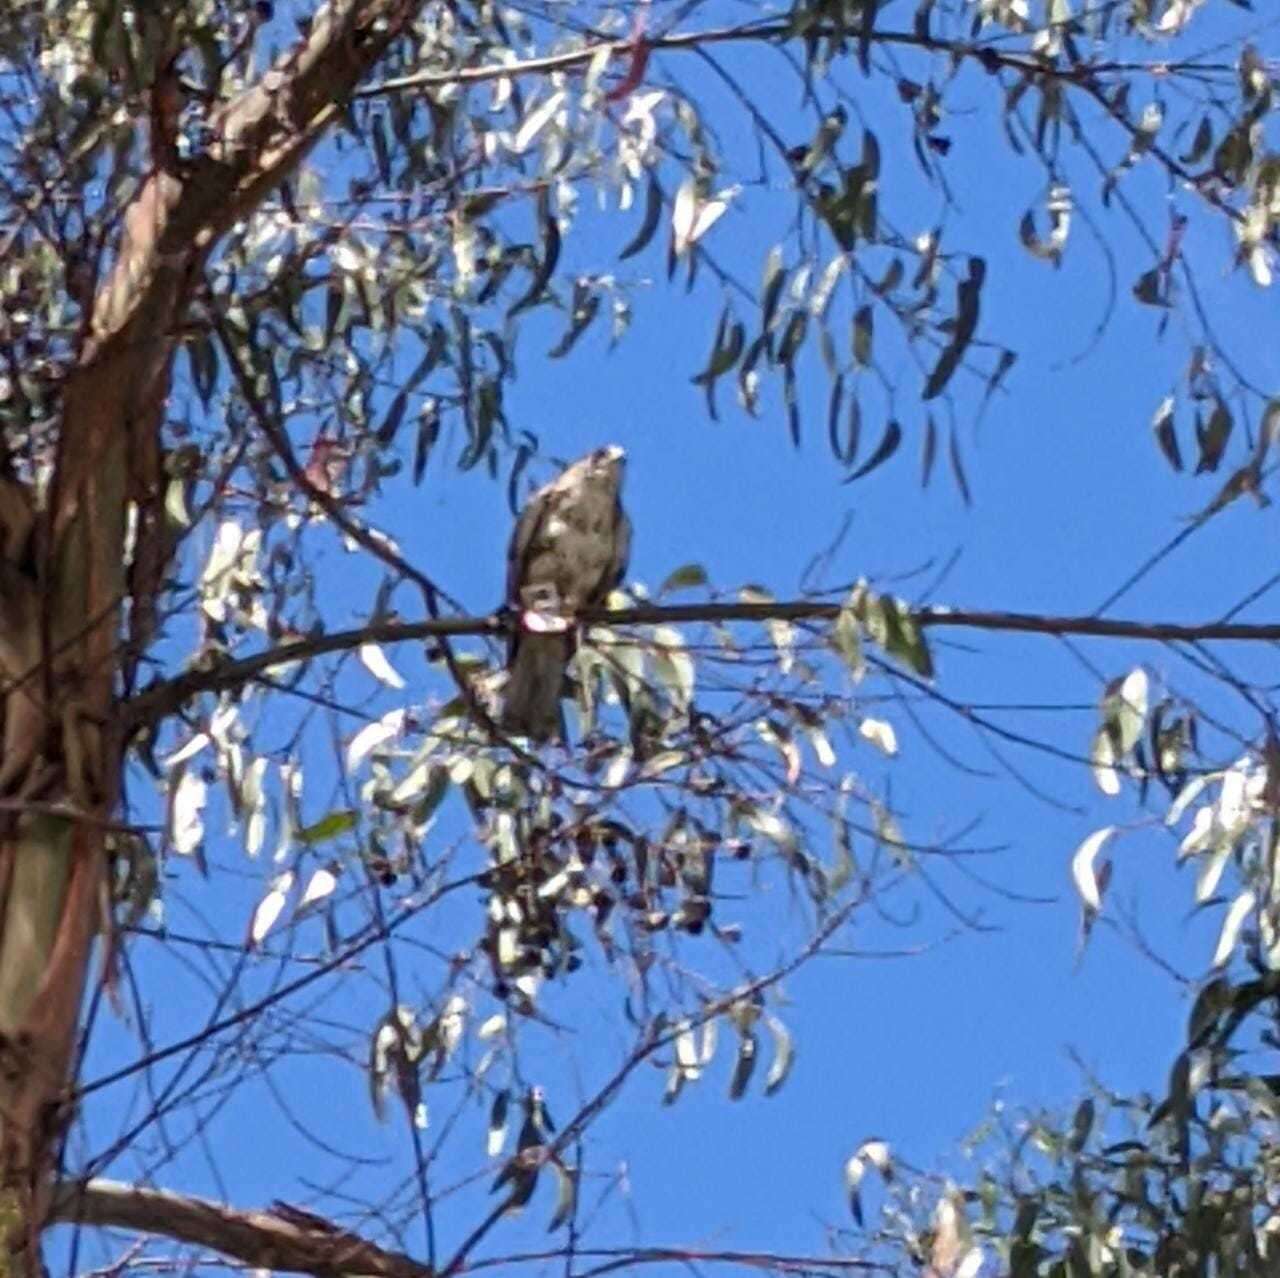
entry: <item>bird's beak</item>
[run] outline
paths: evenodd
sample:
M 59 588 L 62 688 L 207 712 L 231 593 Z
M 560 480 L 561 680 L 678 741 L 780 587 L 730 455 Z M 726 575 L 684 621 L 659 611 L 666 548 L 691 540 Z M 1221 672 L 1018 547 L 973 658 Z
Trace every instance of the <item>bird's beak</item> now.
M 623 448 L 616 445 L 612 445 L 601 450 L 603 459 L 610 464 L 619 464 L 625 461 L 626 454 Z

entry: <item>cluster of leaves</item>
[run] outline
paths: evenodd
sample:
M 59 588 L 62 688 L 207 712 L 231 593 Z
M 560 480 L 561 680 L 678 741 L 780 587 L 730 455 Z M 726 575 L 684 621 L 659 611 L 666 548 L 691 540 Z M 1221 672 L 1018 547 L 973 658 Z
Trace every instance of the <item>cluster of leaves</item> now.
M 966 1152 L 980 1166 L 970 1183 L 963 1185 L 896 1168 L 878 1226 L 855 1245 L 860 1255 L 910 1260 L 942 1278 L 976 1274 L 992 1261 L 1012 1278 L 1180 1278 L 1211 1272 L 1259 1276 L 1274 1272 L 1280 1250 L 1280 1219 L 1274 1210 L 1279 1168 L 1272 1152 L 1279 1110 L 1275 1089 L 1259 1077 L 1198 1078 L 1193 1087 L 1162 1101 L 1101 1093 L 1083 1100 L 1067 1122 L 1047 1113 L 1016 1115 L 1001 1107 L 966 1144 Z
M 829 623 L 766 622 L 764 644 L 746 623 L 714 627 L 714 646 L 671 625 L 591 629 L 570 670 L 577 708 L 577 744 L 570 758 L 548 760 L 491 737 L 462 694 L 444 703 L 403 703 L 368 722 L 344 742 L 342 787 L 355 803 L 306 821 L 302 763 L 276 717 L 259 720 L 254 689 L 200 699 L 186 711 L 191 727 L 156 767 L 170 798 L 163 855 L 202 858 L 210 805 L 220 788 L 251 858 L 274 846 L 272 863 L 246 927 L 249 945 L 266 949 L 319 922 L 331 953 L 348 944 L 365 883 L 410 906 L 458 884 L 479 895 L 478 909 L 453 908 L 450 929 L 460 940 L 441 990 L 425 1012 L 400 999 L 370 1028 L 369 1077 L 377 1112 L 393 1090 L 417 1125 L 428 1123 L 426 1092 L 469 1042 L 482 1052 L 463 1066 L 469 1083 L 493 1101 L 485 1147 L 493 1158 L 504 1148 L 506 1107 L 524 1085 L 515 1063 L 520 1032 L 546 1015 L 543 992 L 597 957 L 617 977 L 625 1014 L 666 1059 L 668 1102 L 709 1072 L 722 1026 L 737 1042 L 727 1086 L 733 1100 L 747 1095 L 761 1061 L 765 1096 L 782 1087 L 795 1056 L 791 1036 L 758 986 L 741 987 L 735 963 L 718 970 L 761 913 L 755 899 L 771 880 L 801 885 L 817 926 L 833 926 L 884 888 L 911 877 L 914 855 L 892 812 L 858 770 L 837 772 L 836 734 L 876 757 L 897 754 L 894 726 L 867 713 L 878 669 L 931 678 L 933 658 L 908 607 L 859 583 Z M 264 630 L 262 541 L 224 525 L 200 579 L 204 617 L 237 652 Z M 148 904 L 160 919 L 155 853 L 142 848 L 122 880 L 121 911 L 135 924 Z M 404 681 L 378 646 L 366 642 L 345 681 L 374 678 L 404 698 Z M 569 1184 L 573 1175 L 531 1136 L 515 1153 L 515 1196 L 533 1192 L 526 1178 L 550 1163 Z M 431 837 L 450 798 L 465 805 L 473 837 L 446 849 Z M 488 658 L 459 652 L 459 668 L 482 703 L 498 680 Z M 705 585 L 703 570 L 689 565 L 672 573 L 662 591 Z M 744 607 L 769 607 L 769 595 L 756 586 L 741 592 Z M 717 942 L 676 953 L 662 938 Z M 316 671 L 287 671 L 293 688 Z M 834 855 L 817 850 L 830 837 Z
M 1227 222 L 1237 245 L 1233 262 L 1264 289 L 1272 283 L 1280 238 L 1276 155 L 1267 135 L 1277 107 L 1273 68 L 1255 45 L 1240 37 L 1235 63 L 1178 57 L 1177 48 L 1225 8 L 1190 0 L 1144 0 L 1096 6 L 1056 0 L 1039 9 L 1023 0 L 922 1 L 909 32 L 887 29 L 879 4 L 795 0 L 787 32 L 804 43 L 807 92 L 839 91 L 838 68 L 853 58 L 866 76 L 892 78 L 898 99 L 911 110 L 916 155 L 926 180 L 945 195 L 950 93 L 973 68 L 998 85 L 1006 138 L 1013 153 L 1027 156 L 1046 173 L 1043 233 L 1035 209 L 1027 209 L 1018 223 L 1018 239 L 1032 256 L 1058 267 L 1065 260 L 1078 193 L 1097 181 L 1101 208 L 1117 207 L 1139 228 L 1154 260 L 1133 282 L 1134 299 L 1159 310 L 1162 334 L 1173 311 L 1188 311 L 1190 397 L 1207 408 L 1196 420 L 1197 474 L 1216 470 L 1231 435 L 1233 419 L 1264 410 L 1261 394 L 1218 343 L 1201 305 L 1186 248 L 1189 214 L 1175 207 L 1165 229 L 1144 220 L 1135 186 L 1139 170 L 1156 170 L 1198 210 Z M 847 120 L 839 104 L 825 114 L 813 141 L 788 156 L 815 217 L 846 251 L 894 241 L 877 206 L 879 191 L 878 146 L 868 146 L 855 166 L 830 165 L 832 176 L 809 191 L 810 178 L 823 169 Z M 932 316 L 932 293 L 892 305 L 912 343 L 934 326 L 942 348 L 924 382 L 925 401 L 946 388 L 973 335 L 981 275 L 971 272 L 952 317 Z M 1157 412 L 1154 423 L 1159 444 L 1174 467 L 1182 468 L 1170 399 Z M 1258 490 L 1261 462 L 1246 447 L 1230 495 Z M 1015 356 L 1006 350 L 989 374 L 988 396 Z M 921 232 L 923 274 L 938 246 Z M 1109 164 L 1104 140 L 1114 135 L 1123 152 Z M 912 66 L 897 55 L 913 48 L 925 55 Z M 1264 452 L 1273 433 L 1265 424 L 1255 437 Z
M 1047 1112 L 1015 1113 L 1000 1105 L 965 1144 L 964 1152 L 977 1166 L 963 1185 L 895 1164 L 883 1142 L 867 1142 L 849 1162 L 849 1179 L 860 1224 L 862 1209 L 856 1192 L 868 1167 L 880 1170 L 887 1192 L 879 1220 L 856 1244 L 861 1255 L 883 1259 L 904 1254 L 942 1278 L 978 1273 L 992 1256 L 1011 1278 L 1169 1278 L 1214 1272 L 1260 1276 L 1274 1271 L 1280 1254 L 1280 1215 L 1276 1209 L 1280 1167 L 1274 1153 L 1280 1106 L 1276 1077 L 1249 1061 L 1237 1036 L 1248 1017 L 1258 1014 L 1264 1025 L 1263 1042 L 1274 1049 L 1278 987 L 1274 978 L 1236 987 L 1217 977 L 1202 987 L 1190 1013 L 1186 1045 L 1173 1064 L 1166 1095 L 1124 1097 L 1095 1085 L 1067 1120 Z
M 1226 904 L 1210 967 L 1219 974 L 1240 960 L 1261 978 L 1280 969 L 1280 898 L 1276 868 L 1280 806 L 1280 748 L 1269 734 L 1261 746 L 1218 768 L 1205 759 L 1198 741 L 1197 711 L 1167 695 L 1153 701 L 1148 673 L 1139 667 L 1107 685 L 1091 750 L 1094 779 L 1102 793 L 1113 798 L 1121 794 L 1123 777 L 1135 784 L 1139 800 L 1145 802 L 1151 781 L 1157 781 L 1169 803 L 1161 824 L 1173 831 L 1190 815 L 1190 827 L 1177 846 L 1176 862 L 1197 865 L 1194 897 L 1197 908 Z M 1101 853 L 1120 830 L 1113 824 L 1092 832 L 1072 856 L 1072 876 L 1084 910 L 1086 932 L 1101 909 L 1112 869 Z M 1226 902 L 1218 893 L 1229 868 L 1238 882 L 1233 895 Z

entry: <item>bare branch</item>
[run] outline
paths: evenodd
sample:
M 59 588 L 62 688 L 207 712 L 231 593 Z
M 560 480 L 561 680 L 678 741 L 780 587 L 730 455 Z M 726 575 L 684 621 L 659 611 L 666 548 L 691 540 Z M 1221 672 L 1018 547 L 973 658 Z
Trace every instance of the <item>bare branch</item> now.
M 158 721 L 198 694 L 243 686 L 274 667 L 304 661 L 326 654 L 353 650 L 367 643 L 385 644 L 467 636 L 495 637 L 505 633 L 507 623 L 500 613 L 484 615 L 447 617 L 415 622 L 386 622 L 294 640 L 242 659 L 191 671 L 150 687 L 125 706 L 126 720 L 135 727 Z M 924 607 L 911 613 L 919 627 L 960 628 L 1053 636 L 1073 635 L 1158 642 L 1280 642 L 1280 623 L 1205 622 L 1191 623 Z M 706 622 L 833 621 L 841 615 L 842 603 L 802 600 L 764 603 L 708 603 L 680 605 L 647 605 L 614 610 L 587 610 L 578 616 L 581 623 L 617 626 Z
M 1056 66 L 1039 56 L 1002 50 L 996 45 L 935 37 L 914 32 L 875 29 L 870 37 L 874 44 L 913 47 L 959 59 L 975 59 L 988 69 L 1007 69 L 1021 73 L 1078 82 L 1082 70 L 1087 74 L 1147 73 L 1164 77 L 1177 72 L 1226 74 L 1235 72 L 1229 64 L 1215 63 L 1149 61 L 1102 61 L 1080 68 L 1070 65 Z M 353 97 L 368 97 L 416 89 L 430 89 L 587 67 L 602 50 L 630 59 L 636 40 L 630 35 L 614 39 L 603 39 L 572 50 L 519 61 L 460 68 L 451 71 L 414 73 L 356 90 Z M 788 21 L 768 21 L 657 36 L 644 42 L 651 51 L 696 51 L 712 44 L 782 41 L 795 35 Z M 806 33 L 817 39 L 839 33 L 816 26 Z
M 55 1189 L 48 1223 L 72 1223 L 133 1230 L 199 1246 L 258 1268 L 315 1275 L 319 1278 L 355 1273 L 387 1278 L 429 1278 L 432 1269 L 401 1253 L 388 1251 L 323 1219 L 280 1204 L 270 1211 L 243 1211 L 206 1199 L 100 1179 L 82 1183 L 64 1183 Z

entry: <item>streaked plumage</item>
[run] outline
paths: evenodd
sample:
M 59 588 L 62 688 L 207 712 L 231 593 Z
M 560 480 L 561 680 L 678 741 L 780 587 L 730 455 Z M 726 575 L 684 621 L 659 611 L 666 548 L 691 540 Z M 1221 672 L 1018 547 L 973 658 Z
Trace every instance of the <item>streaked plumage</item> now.
M 509 676 L 501 724 L 505 732 L 543 741 L 563 735 L 559 705 L 565 668 L 573 649 L 573 618 L 578 611 L 600 605 L 626 572 L 632 529 L 619 500 L 626 458 L 621 448 L 608 446 L 583 457 L 532 496 L 516 523 L 509 549 L 507 604 L 517 615 L 508 661 Z

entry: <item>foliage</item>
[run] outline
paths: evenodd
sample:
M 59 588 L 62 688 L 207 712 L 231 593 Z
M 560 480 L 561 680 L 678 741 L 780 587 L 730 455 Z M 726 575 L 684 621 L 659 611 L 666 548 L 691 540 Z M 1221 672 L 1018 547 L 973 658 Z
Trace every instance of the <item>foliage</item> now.
M 136 1081 L 144 1113 L 86 1122 L 63 1179 L 87 1182 L 120 1159 L 148 1183 L 203 1129 L 225 1088 L 227 1053 L 258 1064 L 314 1051 L 364 1070 L 377 1119 L 405 1116 L 411 1175 L 368 1192 L 394 1240 L 421 1217 L 430 1267 L 458 1273 L 501 1221 L 554 1180 L 549 1226 L 578 1244 L 590 1129 L 641 1066 L 660 1065 L 668 1104 L 705 1076 L 726 1039 L 731 1100 L 780 1090 L 796 1056 L 782 986 L 797 968 L 898 899 L 931 898 L 972 924 L 934 869 L 973 851 L 961 822 L 910 821 L 883 780 L 883 761 L 932 742 L 935 719 L 998 730 L 948 690 L 938 631 L 954 626 L 1064 633 L 1062 619 L 948 614 L 876 581 L 836 579 L 832 546 L 792 604 L 753 584 L 720 588 L 699 561 L 674 568 L 654 591 L 634 579 L 585 624 L 570 673 L 571 748 L 541 752 L 497 732 L 507 618 L 469 615 L 467 582 L 445 582 L 379 526 L 395 495 L 489 474 L 517 509 L 557 448 L 509 411 L 519 369 L 579 357 L 602 328 L 612 351 L 659 288 L 702 317 L 707 351 L 683 370 L 715 422 L 729 398 L 788 446 L 823 441 L 841 483 L 888 482 L 909 440 L 928 486 L 941 448 L 957 494 L 970 505 L 973 427 L 1006 395 L 1021 357 L 993 286 L 1010 262 L 956 212 L 948 166 L 983 149 L 972 104 L 1034 178 L 1037 203 L 1004 208 L 1003 243 L 1058 271 L 1088 227 L 1111 285 L 1096 341 L 1126 308 L 1151 315 L 1184 364 L 1149 424 L 1168 466 L 1224 477 L 1191 526 L 1197 529 L 1245 493 L 1265 502 L 1278 411 L 1221 338 L 1198 281 L 1209 227 L 1230 231 L 1211 264 L 1256 290 L 1271 286 L 1280 224 L 1273 70 L 1227 1 L 921 0 L 910 17 L 880 0 L 798 0 L 785 10 L 338 0 L 298 18 L 263 4 L 24 0 L 0 24 L 0 417 L 6 739 L 40 739 L 1 779 L 27 838 L 36 818 L 91 825 L 111 861 L 103 965 L 85 1025 L 97 1037 L 105 1000 L 140 1038 L 129 1050 L 88 1054 L 76 1101 Z M 1270 1253 L 1272 1088 L 1238 1059 L 1238 1033 L 1272 1014 L 1280 941 L 1275 731 L 1224 729 L 1173 683 L 1139 665 L 1104 682 L 1092 737 L 1053 746 L 1139 810 L 1085 836 L 1071 863 L 1085 941 L 1108 909 L 1109 854 L 1156 825 L 1193 821 L 1177 855 L 1198 864 L 1197 905 L 1223 904 L 1220 936 L 1166 1100 L 1121 1100 L 1099 1087 L 1065 1131 L 1046 1118 L 996 1124 L 1005 1146 L 971 1191 L 906 1173 L 877 1138 L 852 1155 L 848 1185 L 890 1174 L 887 1214 L 855 1242 L 871 1262 L 969 1278 L 990 1254 L 1012 1274 L 1141 1273 L 1260 1272 Z M 151 938 L 180 954 L 184 898 L 205 877 L 225 892 L 195 950 L 211 964 L 204 1007 L 145 1012 L 132 984 L 135 949 Z M 567 1073 L 549 1063 L 564 1027 L 599 1023 L 615 1036 L 566 1120 Z M 439 1225 L 445 1150 L 449 1177 L 485 1186 Z M 800 99 L 795 110 L 752 88 L 764 59 Z M 306 1000 L 354 988 L 342 1016 L 326 1021 Z M 1231 56 L 1194 52 L 1211 11 Z M 21 1026 L 0 980 L 0 1046 Z M 124 586 L 106 590 L 94 554 L 123 566 Z M 1163 640 L 1157 631 L 1110 631 L 1086 617 L 1081 633 Z M 406 676 L 412 641 L 426 644 L 426 676 Z M 106 658 L 85 652 L 84 631 L 109 633 Z M 85 1220 L 127 1210 L 101 1194 Z M 1265 704 L 1258 681 L 1238 680 L 1252 709 Z M 226 1254 L 264 1263 L 251 1240 Z M 364 1169 L 315 1140 L 333 1166 Z M 0 901 L 25 903 L 1 872 Z

